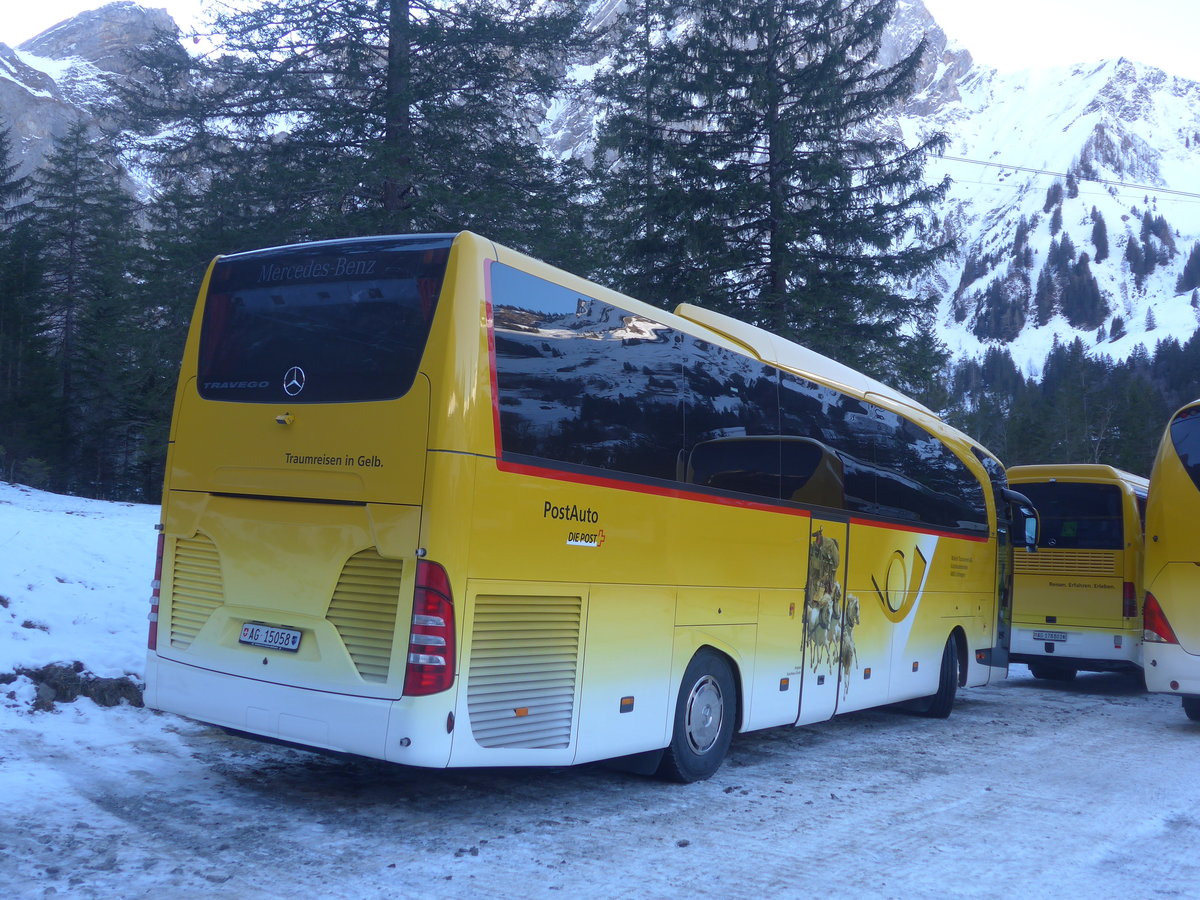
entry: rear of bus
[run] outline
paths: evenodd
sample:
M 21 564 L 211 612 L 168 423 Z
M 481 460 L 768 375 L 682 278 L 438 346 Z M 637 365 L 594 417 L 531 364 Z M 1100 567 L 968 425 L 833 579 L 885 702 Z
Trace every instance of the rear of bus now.
M 1041 529 L 1037 552 L 1018 554 L 1015 558 L 1011 660 L 1027 664 L 1035 677 L 1069 681 L 1079 671 L 1140 671 L 1141 662 L 1141 618 L 1138 606 L 1143 548 L 1143 515 L 1148 483 L 1144 478 L 1104 465 L 1021 465 L 1008 470 L 1009 485 L 1030 499 L 1040 515 Z
M 1146 685 L 1149 690 L 1179 695 L 1189 719 L 1200 720 L 1200 523 L 1200 399 L 1175 413 L 1161 441 L 1150 480 L 1145 571 L 1144 644 Z
M 478 352 L 478 310 L 468 317 L 476 342 L 452 340 L 453 310 L 440 308 L 463 252 L 450 234 L 311 243 L 219 257 L 206 274 L 185 350 L 171 431 L 160 540 L 160 562 L 147 665 L 146 705 L 257 736 L 422 765 L 445 765 L 449 754 L 448 702 L 442 694 L 453 682 L 455 641 L 452 599 L 443 560 L 425 559 L 421 549 L 423 506 L 431 475 L 428 459 L 431 407 L 461 402 L 440 372 L 469 368 Z M 409 734 L 434 735 L 413 745 Z M 466 366 L 448 357 L 465 353 Z

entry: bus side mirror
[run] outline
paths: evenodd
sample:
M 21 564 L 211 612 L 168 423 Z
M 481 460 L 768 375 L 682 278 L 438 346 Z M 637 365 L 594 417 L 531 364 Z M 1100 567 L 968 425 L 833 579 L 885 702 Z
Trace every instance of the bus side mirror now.
M 1008 507 L 1010 520 L 1013 526 L 1012 533 L 1021 539 L 1015 543 L 1025 548 L 1027 552 L 1036 552 L 1040 535 L 1040 520 L 1036 509 L 1026 496 L 1010 489 L 1004 489 L 1003 494 Z
M 1032 509 L 1028 511 L 1022 510 L 1022 512 L 1025 516 L 1024 522 L 1025 546 L 1028 552 L 1036 552 L 1038 543 L 1040 524 L 1036 511 Z

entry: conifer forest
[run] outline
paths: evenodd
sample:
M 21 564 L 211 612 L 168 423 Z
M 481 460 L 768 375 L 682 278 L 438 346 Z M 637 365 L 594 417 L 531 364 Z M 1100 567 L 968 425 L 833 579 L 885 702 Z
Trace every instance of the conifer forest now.
M 1146 476 L 1170 412 L 1200 395 L 1200 338 L 1164 336 L 1155 349 L 1115 361 L 1078 341 L 1053 347 L 1036 381 L 1023 373 L 998 339 L 981 359 L 952 360 L 932 322 L 938 297 L 911 296 L 903 286 L 956 249 L 930 221 L 947 184 L 926 178 L 925 163 L 948 142 L 940 133 L 912 147 L 869 124 L 912 91 L 924 44 L 894 63 L 879 63 L 880 42 L 896 0 L 643 0 L 597 32 L 582 2 L 497 0 L 268 0 L 246 11 L 218 14 L 218 50 L 190 55 L 171 33 L 139 52 L 143 74 L 114 99 L 134 128 L 73 125 L 36 170 L 21 167 L 9 124 L 0 119 L 0 479 L 103 499 L 158 503 L 178 364 L 200 281 L 213 256 L 298 241 L 376 234 L 473 231 L 666 309 L 688 301 L 759 325 L 909 392 L 1011 464 L 1100 461 Z M 1072 321 L 1100 326 L 1087 255 L 1066 246 L 1066 232 L 1038 283 L 1031 315 L 1046 313 L 1051 295 Z M 548 154 L 538 128 L 550 99 L 585 90 L 596 100 L 591 152 L 568 159 Z M 1109 247 L 1102 217 L 1091 231 L 1091 257 L 1125 254 L 1131 273 L 1154 263 L 1143 248 L 1160 247 L 1171 232 L 1147 213 L 1142 244 Z M 1200 246 L 1190 249 L 1179 290 L 1200 289 Z M 989 327 L 1002 340 L 1012 307 L 997 300 Z M 584 78 L 582 63 L 601 55 L 610 63 Z

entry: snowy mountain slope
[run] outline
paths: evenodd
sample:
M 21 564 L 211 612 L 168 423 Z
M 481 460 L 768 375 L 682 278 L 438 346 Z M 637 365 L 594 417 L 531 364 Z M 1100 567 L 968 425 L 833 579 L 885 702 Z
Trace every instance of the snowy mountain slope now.
M 1193 174 L 1200 159 L 1200 85 L 1124 59 L 1093 65 L 1005 74 L 975 67 L 958 82 L 960 98 L 925 116 L 907 114 L 897 120 L 913 135 L 940 128 L 952 138 L 945 158 L 929 165 L 930 176 L 948 175 L 954 180 L 950 195 L 940 211 L 944 232 L 958 240 L 960 252 L 918 288 L 940 293 L 943 336 L 957 356 L 977 354 L 998 337 L 978 333 L 980 305 L 990 284 L 1007 279 L 1030 282 L 1010 292 L 1011 299 L 1024 305 L 1028 321 L 1009 345 L 1019 365 L 1033 375 L 1055 338 L 1064 343 L 1078 336 L 1096 352 L 1124 359 L 1139 343 L 1152 351 L 1156 341 L 1168 335 L 1186 340 L 1198 326 L 1189 295 L 1176 296 L 1175 285 L 1190 249 L 1200 238 L 1200 197 L 1175 193 L 1200 187 Z M 1097 327 L 1074 327 L 1058 308 L 1048 323 L 1038 326 L 1030 309 L 1034 287 L 1052 246 L 1065 232 L 1079 253 L 1089 253 L 1091 271 L 1109 310 L 1103 321 L 1110 337 L 1114 316 L 1123 317 L 1127 336 L 1115 341 L 1096 341 Z M 1168 222 L 1174 249 L 1155 239 L 1161 262 L 1139 282 L 1124 255 L 1130 236 L 1140 245 L 1143 219 L 1147 212 Z M 1012 251 L 1021 219 L 1026 220 L 1033 264 L 1022 267 Z M 1046 210 L 1047 192 L 1057 183 L 1064 188 L 1060 231 L 1052 233 L 1053 208 Z M 1109 256 L 1100 261 L 1092 236 L 1096 214 L 1106 222 Z M 1067 180 L 1047 173 L 1074 174 L 1079 190 L 1075 197 Z M 1147 329 L 1148 313 L 1156 327 Z

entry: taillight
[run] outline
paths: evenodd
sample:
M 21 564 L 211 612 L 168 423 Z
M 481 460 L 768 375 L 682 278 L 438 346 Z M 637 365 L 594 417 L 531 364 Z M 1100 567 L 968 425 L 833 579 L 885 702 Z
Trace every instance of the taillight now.
M 1147 591 L 1143 610 L 1144 626 L 1144 640 L 1149 642 L 1178 644 L 1179 642 L 1174 633 L 1158 602 L 1152 593 Z
M 418 696 L 432 694 L 449 689 L 454 679 L 455 647 L 454 614 L 451 590 L 447 573 L 438 563 L 418 561 L 404 690 L 405 696 Z
M 151 586 L 152 590 L 150 600 L 151 607 L 148 615 L 149 623 L 147 646 L 148 650 L 156 650 L 159 612 L 159 606 L 161 591 L 161 582 L 165 541 L 165 534 L 159 533 L 157 541 L 156 558 L 154 574 Z
M 1126 618 L 1135 618 L 1138 614 L 1137 601 L 1134 583 L 1126 581 L 1123 586 L 1124 587 L 1123 602 L 1123 616 Z

